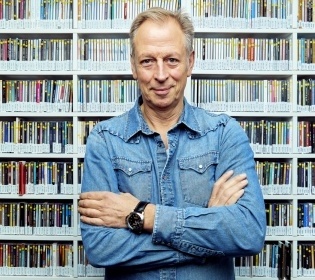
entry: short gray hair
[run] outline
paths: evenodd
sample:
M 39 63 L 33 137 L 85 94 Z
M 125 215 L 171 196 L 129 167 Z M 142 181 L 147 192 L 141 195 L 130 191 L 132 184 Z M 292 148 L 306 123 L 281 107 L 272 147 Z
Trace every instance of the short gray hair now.
M 146 20 L 150 20 L 155 22 L 162 23 L 169 19 L 174 19 L 179 25 L 185 36 L 185 47 L 188 55 L 193 51 L 194 28 L 191 20 L 188 14 L 183 12 L 179 10 L 174 12 L 158 7 L 154 7 L 146 10 L 137 15 L 132 24 L 130 30 L 129 34 L 130 38 L 130 48 L 131 48 L 130 52 L 133 57 L 134 53 L 135 48 L 134 43 L 134 38 L 136 33 L 138 29 Z

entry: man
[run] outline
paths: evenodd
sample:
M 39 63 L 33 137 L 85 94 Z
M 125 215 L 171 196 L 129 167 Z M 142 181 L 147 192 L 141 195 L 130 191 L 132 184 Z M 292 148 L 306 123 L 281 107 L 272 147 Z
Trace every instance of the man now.
M 131 61 L 133 77 L 138 81 L 141 93 L 139 100 L 129 112 L 97 124 L 89 136 L 85 158 L 82 191 L 79 203 L 83 244 L 90 262 L 94 266 L 106 268 L 106 279 L 141 280 L 165 279 L 184 280 L 234 279 L 233 257 L 260 253 L 263 246 L 266 226 L 264 203 L 256 173 L 254 160 L 247 136 L 236 121 L 224 114 L 215 115 L 188 104 L 183 96 L 187 78 L 191 75 L 194 63 L 193 38 L 193 27 L 188 16 L 179 12 L 174 13 L 160 8 L 152 8 L 138 15 L 132 25 L 130 33 L 131 45 Z

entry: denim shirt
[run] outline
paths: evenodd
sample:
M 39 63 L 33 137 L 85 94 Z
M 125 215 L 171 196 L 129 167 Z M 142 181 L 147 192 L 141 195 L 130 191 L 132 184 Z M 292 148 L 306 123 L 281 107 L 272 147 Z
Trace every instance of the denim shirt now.
M 82 188 L 82 192 L 95 191 L 127 192 L 142 200 L 156 204 L 156 209 L 153 233 L 134 234 L 126 228 L 111 228 L 88 225 L 81 222 L 83 244 L 89 261 L 93 266 L 106 268 L 106 280 L 209 280 L 234 279 L 234 270 L 233 257 L 256 254 L 261 251 L 264 243 L 266 224 L 264 201 L 255 169 L 255 164 L 247 136 L 236 120 L 224 114 L 217 115 L 190 105 L 184 99 L 184 110 L 178 122 L 168 133 L 168 154 L 159 134 L 150 130 L 143 117 L 140 109 L 141 97 L 131 110 L 121 115 L 98 123 L 91 132 L 87 141 Z M 207 206 L 215 181 L 228 170 L 234 170 L 234 174 L 247 173 L 248 184 L 243 195 L 234 205 L 207 208 Z

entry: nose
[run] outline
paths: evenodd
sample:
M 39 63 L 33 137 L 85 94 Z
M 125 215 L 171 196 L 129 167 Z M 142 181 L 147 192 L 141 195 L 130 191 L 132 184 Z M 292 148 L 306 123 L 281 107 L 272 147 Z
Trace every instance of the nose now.
M 165 65 L 164 61 L 160 60 L 162 61 L 157 61 L 156 66 L 156 70 L 154 76 L 154 78 L 160 82 L 161 82 L 165 81 L 168 77 L 168 72 L 167 65 Z

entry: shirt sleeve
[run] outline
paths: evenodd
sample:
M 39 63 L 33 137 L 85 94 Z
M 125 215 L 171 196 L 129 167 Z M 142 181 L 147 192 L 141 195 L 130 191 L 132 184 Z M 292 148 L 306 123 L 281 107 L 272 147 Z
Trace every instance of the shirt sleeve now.
M 215 173 L 216 180 L 224 173 L 229 170 L 233 170 L 235 174 L 247 173 L 248 184 L 245 188 L 245 193 L 235 204 L 228 206 L 205 208 L 190 207 L 183 209 L 159 205 L 157 207 L 153 232 L 153 242 L 156 244 L 165 244 L 182 252 L 202 257 L 208 257 L 217 255 L 234 256 L 252 255 L 257 254 L 262 250 L 264 244 L 266 228 L 266 218 L 264 202 L 262 193 L 255 168 L 255 163 L 253 153 L 248 141 L 248 137 L 235 119 L 230 119 L 225 126 L 216 129 L 222 129 L 219 151 L 220 157 Z
M 144 270 L 191 262 L 202 263 L 205 259 L 194 256 L 163 244 L 154 244 L 152 241 L 152 234 L 144 233 L 137 235 L 126 229 L 119 229 L 90 225 L 80 222 L 83 245 L 89 261 L 94 267 L 108 267 L 115 266 L 126 267 L 136 270 Z M 82 185 L 82 192 L 95 191 L 109 191 L 118 192 L 117 179 L 108 152 L 105 139 L 94 128 L 91 132 L 88 138 L 84 163 L 84 171 Z

